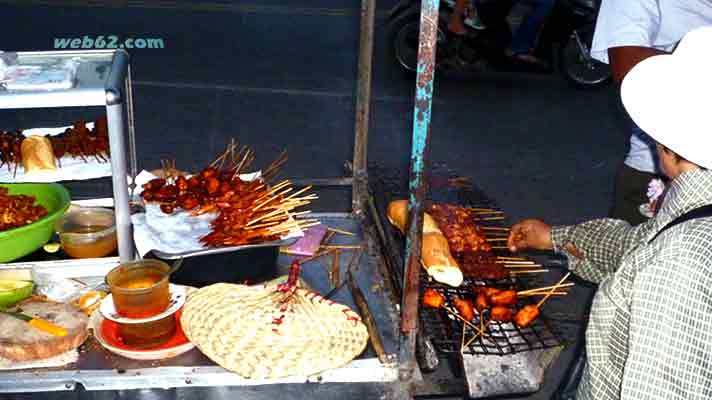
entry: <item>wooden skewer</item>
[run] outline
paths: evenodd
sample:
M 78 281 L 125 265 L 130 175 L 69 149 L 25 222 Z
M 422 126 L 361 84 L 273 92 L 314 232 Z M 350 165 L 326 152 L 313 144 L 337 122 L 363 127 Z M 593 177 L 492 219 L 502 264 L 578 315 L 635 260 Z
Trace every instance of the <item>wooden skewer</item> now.
M 491 246 L 492 249 L 499 250 L 507 250 L 510 249 L 506 246 Z
M 289 200 L 283 200 L 282 203 L 307 201 L 319 199 L 318 195 L 314 194 L 311 194 L 303 197 L 290 198 Z
M 536 273 L 549 272 L 549 269 L 534 269 L 530 270 L 513 270 L 509 271 L 511 275 L 512 274 L 516 274 L 531 273 Z
M 468 210 L 475 211 L 496 211 L 498 210 L 487 208 L 467 208 Z
M 280 208 L 256 218 L 248 222 L 244 227 L 248 227 L 257 222 L 264 219 L 275 215 L 281 212 L 284 212 L 288 210 L 284 209 L 284 208 Z
M 544 302 L 556 291 L 571 274 L 571 272 L 568 272 L 551 290 L 547 295 L 538 302 L 536 306 L 537 308 L 541 307 Z
M 282 233 L 291 231 L 297 229 L 303 230 L 307 228 L 313 226 L 318 225 L 322 222 L 314 222 L 314 223 L 295 226 L 277 229 L 272 229 L 268 228 L 270 234 L 276 235 Z
M 526 261 L 506 260 L 499 260 L 499 259 L 494 262 L 496 263 L 514 265 L 535 265 L 535 262 L 531 261 Z
M 263 208 L 262 211 L 264 211 L 278 209 L 290 210 L 301 206 L 307 205 L 311 203 L 310 201 L 303 201 L 305 202 L 293 203 L 285 203 L 272 206 L 268 206 Z
M 482 330 L 478 330 L 478 332 L 466 343 L 464 347 L 466 347 L 468 346 L 481 335 L 484 336 L 484 328 L 488 326 L 491 321 L 491 319 L 490 319 L 482 326 Z
M 255 202 L 259 201 L 285 186 L 290 184 L 290 180 L 285 180 L 274 186 L 267 192 L 261 196 L 256 199 Z
M 304 210 L 304 211 L 292 213 L 286 213 L 289 215 L 281 216 L 274 216 L 266 219 L 263 221 L 269 221 L 287 217 L 295 217 L 311 213 L 311 211 L 309 210 Z
M 355 234 L 354 233 L 343 230 L 342 230 L 335 228 L 328 227 L 327 230 L 328 231 L 331 233 L 336 233 L 349 236 L 355 236 Z
M 284 195 L 294 189 L 290 187 L 286 189 L 279 193 L 275 194 L 257 205 L 251 209 L 253 213 L 258 210 L 265 205 L 275 200 L 281 195 Z
M 526 294 L 534 292 L 546 292 L 556 287 L 557 288 L 562 288 L 567 287 L 574 286 L 574 283 L 565 283 L 567 284 L 562 284 L 557 287 L 556 285 L 538 288 L 520 291 L 521 292 L 517 292 L 518 296 L 520 294 Z
M 306 191 L 312 188 L 312 185 L 309 185 L 296 192 L 289 196 L 281 200 L 282 204 L 283 203 Z
M 503 220 L 506 218 L 503 216 L 496 216 L 498 217 L 493 217 L 477 218 L 478 221 L 492 221 Z
M 322 251 L 314 253 L 314 255 L 307 257 L 298 261 L 300 262 L 298 263 L 302 264 L 316 259 L 326 255 L 334 251 L 335 250 L 330 249 L 328 250 Z
M 523 297 L 538 296 L 542 296 L 548 294 L 543 292 L 542 293 L 536 292 L 535 293 L 531 293 L 520 295 L 517 296 L 519 297 Z M 565 291 L 558 291 L 551 294 L 552 295 L 566 295 L 569 293 Z
M 460 352 L 462 353 L 464 350 L 465 337 L 466 325 L 464 324 L 462 325 L 461 340 L 461 347 Z
M 273 228 L 283 229 L 292 228 L 303 227 L 307 225 L 312 226 L 319 223 L 319 219 L 301 219 L 297 220 L 285 221 L 283 223 Z
M 527 261 L 525 258 L 521 257 L 514 257 L 502 256 L 498 256 L 495 258 L 502 260 L 516 260 Z
M 509 239 L 506 237 L 503 237 L 499 238 L 486 238 L 485 240 L 488 242 L 502 241 L 506 241 Z
M 282 223 L 282 221 L 273 221 L 269 222 L 265 222 L 261 224 L 254 225 L 250 227 L 251 229 L 264 228 L 262 227 L 274 226 L 278 225 Z
M 332 262 L 331 268 L 329 274 L 331 278 L 331 282 L 332 288 L 337 287 L 340 281 L 340 249 L 334 249 L 333 257 Z
M 327 232 L 320 244 L 321 245 L 323 245 L 328 244 L 335 235 L 335 233 L 327 230 Z
M 511 228 L 499 227 L 494 227 L 480 226 L 481 229 L 487 230 L 504 231 L 509 231 L 510 229 Z
M 363 247 L 360 245 L 322 245 L 321 248 L 334 249 L 359 249 Z
M 509 264 L 504 264 L 504 267 L 507 268 L 525 268 L 538 267 L 542 267 L 542 265 L 540 264 L 517 264 L 513 265 Z
M 493 210 L 491 211 L 475 211 L 474 214 L 477 215 L 482 215 L 499 214 L 504 214 L 504 212 L 502 211 Z

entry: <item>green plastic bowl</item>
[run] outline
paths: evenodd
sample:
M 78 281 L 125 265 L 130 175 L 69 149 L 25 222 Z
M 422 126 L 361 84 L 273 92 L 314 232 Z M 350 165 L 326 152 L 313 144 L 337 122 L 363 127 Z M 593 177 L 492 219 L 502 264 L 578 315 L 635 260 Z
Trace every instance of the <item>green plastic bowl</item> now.
M 55 183 L 42 184 L 34 183 L 20 183 L 16 184 L 0 184 L 0 187 L 7 187 L 10 195 L 17 195 L 21 194 L 35 196 L 35 203 L 44 206 L 47 210 L 46 216 L 31 224 L 21 227 L 0 232 L 0 264 L 12 261 L 34 252 L 48 242 L 54 232 L 55 221 L 61 217 L 70 205 L 70 194 L 63 186 Z

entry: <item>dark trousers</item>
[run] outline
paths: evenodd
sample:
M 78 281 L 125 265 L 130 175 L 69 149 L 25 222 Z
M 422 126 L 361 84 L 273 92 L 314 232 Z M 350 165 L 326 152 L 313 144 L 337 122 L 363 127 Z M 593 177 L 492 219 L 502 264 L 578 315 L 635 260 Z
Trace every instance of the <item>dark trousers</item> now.
M 632 225 L 637 225 L 643 222 L 647 221 L 647 217 L 641 214 L 639 209 L 640 205 L 648 202 L 647 193 L 648 182 L 658 175 L 636 170 L 624 164 L 622 164 L 617 173 L 614 191 L 614 203 L 610 213 L 610 217 L 627 221 Z
M 581 380 L 586 361 L 586 353 L 585 348 L 582 347 L 572 362 L 570 367 L 553 396 L 552 396 L 551 400 L 576 400 L 577 390 Z

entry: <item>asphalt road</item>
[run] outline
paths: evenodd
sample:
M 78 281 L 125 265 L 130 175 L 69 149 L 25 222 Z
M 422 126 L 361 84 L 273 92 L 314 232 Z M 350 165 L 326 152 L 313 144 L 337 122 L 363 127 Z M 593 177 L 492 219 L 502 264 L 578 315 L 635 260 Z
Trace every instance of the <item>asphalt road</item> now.
M 179 167 L 192 168 L 213 159 L 232 137 L 256 150 L 258 165 L 267 162 L 286 146 L 290 157 L 285 174 L 291 177 L 341 177 L 345 161 L 351 158 L 352 150 L 360 2 L 351 0 L 249 1 L 51 1 L 17 0 L 1 2 L 5 35 L 0 35 L 1 50 L 52 50 L 56 39 L 116 35 L 118 39 L 163 39 L 164 49 L 131 49 L 140 167 L 155 168 L 161 158 L 176 158 Z M 624 153 L 626 142 L 620 108 L 612 87 L 587 92 L 573 88 L 556 75 L 532 76 L 487 73 L 447 79 L 436 78 L 430 159 L 468 177 L 498 203 L 513 221 L 534 215 L 554 224 L 572 223 L 606 214 L 610 204 L 614 172 Z M 404 77 L 384 53 L 385 13 L 394 0 L 378 3 L 369 162 L 405 173 L 409 157 L 414 85 L 413 79 Z M 77 114 L 73 110 L 0 112 L 0 126 L 25 128 L 63 122 Z M 325 208 L 346 208 L 346 204 L 328 203 Z M 546 392 L 526 398 L 546 398 Z

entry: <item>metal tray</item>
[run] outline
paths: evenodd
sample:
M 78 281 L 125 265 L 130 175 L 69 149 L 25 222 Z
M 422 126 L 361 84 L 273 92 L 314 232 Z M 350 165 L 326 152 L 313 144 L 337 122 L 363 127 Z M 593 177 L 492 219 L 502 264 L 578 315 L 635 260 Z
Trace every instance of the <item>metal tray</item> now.
M 174 260 L 176 259 L 217 254 L 232 252 L 255 248 L 282 246 L 288 246 L 296 242 L 299 238 L 296 237 L 279 241 L 274 241 L 248 245 L 224 247 L 213 248 L 209 248 L 178 253 L 168 253 L 156 250 L 151 251 L 154 255 L 162 259 Z

